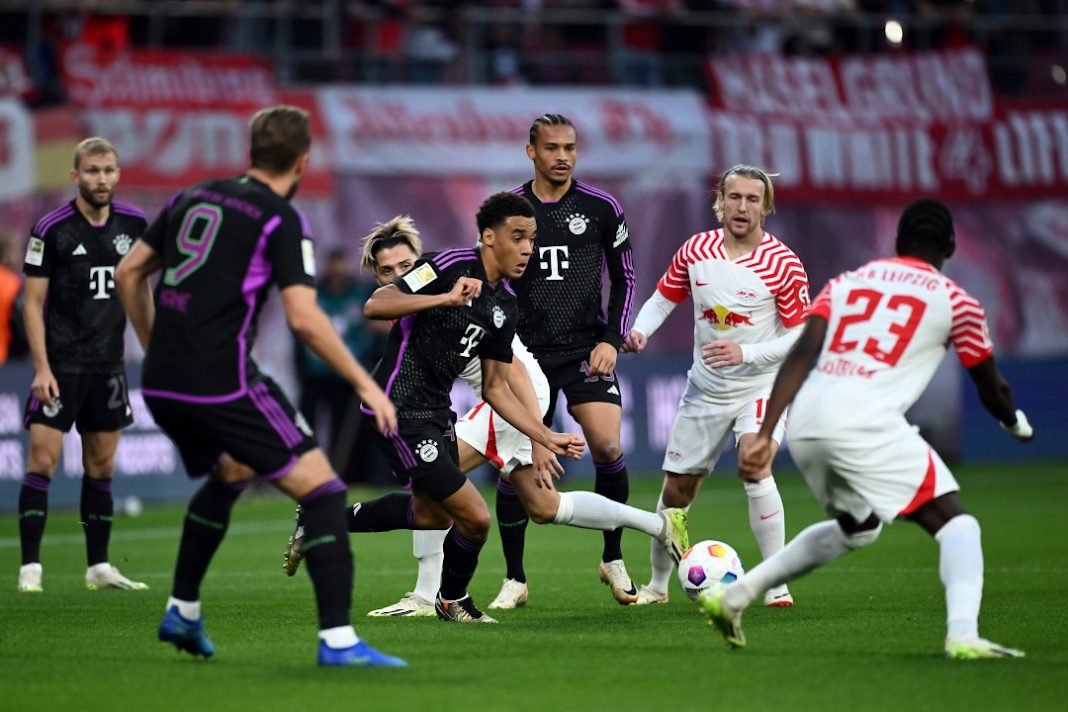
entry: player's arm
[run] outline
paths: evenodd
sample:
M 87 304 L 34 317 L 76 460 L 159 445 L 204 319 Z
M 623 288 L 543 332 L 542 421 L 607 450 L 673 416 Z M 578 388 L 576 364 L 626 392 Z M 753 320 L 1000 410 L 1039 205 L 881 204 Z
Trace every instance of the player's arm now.
M 658 288 L 642 306 L 625 342 L 622 349 L 623 352 L 641 353 L 646 346 L 649 338 L 655 333 L 678 304 L 664 295 Z
M 393 284 L 378 288 L 365 303 L 364 312 L 365 316 L 371 319 L 379 319 L 392 320 L 434 308 L 463 306 L 480 295 L 482 283 L 478 278 L 460 277 L 448 292 L 422 294 L 405 292 Z
M 483 385 L 482 390 L 483 399 L 493 408 L 495 412 L 533 441 L 541 444 L 553 453 L 573 459 L 580 458 L 585 447 L 585 441 L 577 435 L 564 433 L 556 433 L 550 430 L 519 401 L 508 385 L 509 364 L 495 359 L 482 358 Z
M 1035 434 L 1023 411 L 1016 408 L 1010 386 L 997 367 L 993 355 L 968 369 L 967 370 L 977 389 L 978 397 L 983 405 L 999 422 L 1006 431 L 1022 442 L 1030 442 Z
M 607 221 L 602 239 L 602 247 L 610 282 L 609 297 L 606 312 L 606 322 L 600 342 L 591 352 L 589 359 L 589 376 L 608 375 L 614 371 L 618 355 L 628 335 L 628 326 L 635 283 L 635 272 L 633 266 L 633 257 L 625 217 L 620 214 L 617 219 Z
M 397 426 L 395 408 L 385 394 L 347 348 L 327 315 L 316 303 L 316 288 L 303 284 L 294 284 L 281 290 L 282 304 L 288 326 L 299 340 L 354 387 L 363 402 L 374 411 L 378 428 L 385 434 L 395 433 Z
M 121 261 L 116 270 L 115 277 L 116 287 L 122 304 L 143 348 L 147 351 L 154 320 L 154 305 L 149 277 L 161 268 L 163 262 L 156 250 L 143 240 L 138 240 L 130 251 Z
M 769 341 L 751 344 L 739 344 L 728 339 L 719 339 L 711 341 L 702 347 L 702 361 L 711 368 L 720 368 L 744 363 L 760 366 L 770 366 L 780 363 L 800 337 L 803 328 L 799 325 L 789 329 L 781 336 Z
M 783 413 L 796 396 L 816 362 L 821 351 L 828 327 L 827 319 L 821 315 L 814 314 L 806 321 L 802 334 L 786 357 L 777 375 L 768 403 L 764 421 L 755 438 L 748 447 L 743 447 L 739 459 L 741 475 L 754 475 L 765 469 L 770 463 L 772 456 L 772 434 Z
M 35 371 L 31 387 L 32 395 L 47 406 L 53 406 L 53 397 L 60 396 L 57 382 L 51 369 L 47 354 L 44 315 L 44 308 L 50 280 L 46 277 L 32 276 L 27 275 L 24 287 L 23 317 L 28 345 Z
M 531 415 L 540 420 L 542 416 L 541 406 L 528 371 L 524 364 L 519 359 L 514 359 L 508 370 L 507 382 L 511 391 Z M 537 487 L 551 488 L 553 478 L 559 479 L 564 471 L 554 453 L 537 442 L 532 441 L 532 452 L 535 483 Z

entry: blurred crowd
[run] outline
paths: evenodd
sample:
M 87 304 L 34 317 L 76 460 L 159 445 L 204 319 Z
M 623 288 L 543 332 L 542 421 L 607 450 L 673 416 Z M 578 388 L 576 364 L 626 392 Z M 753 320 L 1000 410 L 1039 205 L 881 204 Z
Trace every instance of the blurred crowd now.
M 1021 86 L 1033 58 L 1068 55 L 1068 0 L 685 0 L 490 0 L 486 2 L 450 2 L 443 0 L 210 0 L 163 4 L 125 0 L 82 2 L 53 1 L 39 6 L 28 2 L 24 12 L 0 12 L 0 46 L 24 46 L 40 103 L 61 98 L 57 68 L 58 49 L 71 41 L 85 41 L 116 52 L 130 46 L 209 48 L 267 54 L 275 62 L 283 81 L 360 81 L 378 83 L 576 84 L 650 86 L 705 86 L 704 63 L 707 57 L 740 51 L 820 56 L 976 45 L 986 51 L 997 90 L 1011 94 Z

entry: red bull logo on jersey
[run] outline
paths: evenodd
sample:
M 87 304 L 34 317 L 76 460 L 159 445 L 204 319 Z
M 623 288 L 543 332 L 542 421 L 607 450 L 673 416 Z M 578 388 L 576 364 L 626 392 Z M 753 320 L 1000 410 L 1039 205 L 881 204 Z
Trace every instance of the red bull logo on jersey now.
M 721 305 L 702 310 L 702 315 L 700 318 L 709 322 L 715 329 L 725 331 L 743 325 L 748 325 L 752 326 L 751 315 L 742 314 L 732 311 Z

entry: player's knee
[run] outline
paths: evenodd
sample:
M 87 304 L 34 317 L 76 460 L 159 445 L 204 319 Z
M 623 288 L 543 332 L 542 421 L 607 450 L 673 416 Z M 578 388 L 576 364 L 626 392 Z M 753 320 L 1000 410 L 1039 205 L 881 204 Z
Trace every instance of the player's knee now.
M 491 519 L 487 511 L 483 517 L 483 515 L 467 518 L 463 521 L 457 521 L 456 525 L 465 538 L 478 542 L 484 542 L 488 537 L 489 530 L 491 525 Z
M 90 477 L 97 478 L 103 478 L 110 475 L 114 469 L 114 454 L 104 456 L 86 457 L 83 460 L 83 466 L 85 471 Z
M 617 461 L 622 455 L 622 451 L 620 443 L 615 439 L 610 441 L 591 441 L 589 445 L 591 456 L 594 462 L 605 463 L 611 463 Z
M 49 477 L 53 474 L 58 462 L 58 453 L 53 453 L 44 449 L 32 449 L 27 460 L 27 471 Z
M 875 542 L 881 532 L 882 524 L 880 521 L 874 528 L 857 531 L 845 534 L 845 542 L 847 547 L 851 550 L 858 550 L 867 546 Z
M 537 524 L 550 524 L 554 522 L 557 514 L 558 504 L 554 505 L 551 501 L 539 499 L 523 503 L 529 518 Z

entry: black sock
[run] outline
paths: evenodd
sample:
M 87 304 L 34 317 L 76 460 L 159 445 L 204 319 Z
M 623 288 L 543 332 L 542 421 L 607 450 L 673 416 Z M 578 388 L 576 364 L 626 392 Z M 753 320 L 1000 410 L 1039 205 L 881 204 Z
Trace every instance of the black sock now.
M 80 507 L 81 520 L 85 531 L 88 566 L 108 562 L 108 549 L 114 510 L 111 489 L 112 479 L 93 479 L 83 474 Z
M 346 525 L 345 485 L 336 478 L 300 500 L 304 511 L 305 535 L 303 549 L 308 572 L 314 587 L 318 610 L 320 630 L 351 625 L 350 614 L 354 574 L 354 565 Z
M 616 461 L 609 463 L 595 463 L 595 492 L 617 502 L 626 503 L 629 497 L 629 479 L 624 458 L 622 454 Z M 604 546 L 602 557 L 602 561 L 607 562 L 622 559 L 621 545 L 622 527 L 617 529 L 603 532 Z
M 51 482 L 49 478 L 38 474 L 27 472 L 23 479 L 18 502 L 20 539 L 23 565 L 40 562 L 40 547 L 46 523 L 48 506 L 48 490 Z
M 495 508 L 499 532 L 506 565 L 506 577 L 523 583 L 527 582 L 523 565 L 525 534 L 528 522 L 528 516 L 514 488 L 504 480 L 498 477 Z
M 477 568 L 479 554 L 485 542 L 474 542 L 460 534 L 457 526 L 453 526 L 446 537 L 443 547 L 443 566 L 440 589 L 440 597 L 446 600 L 456 600 L 464 597 L 467 593 L 467 588 Z
M 391 531 L 399 529 L 416 529 L 411 511 L 413 499 L 410 493 L 391 493 L 376 499 L 351 505 L 347 511 L 347 526 L 349 532 L 358 533 Z
M 199 589 L 209 564 L 225 535 L 233 507 L 248 481 L 227 485 L 209 478 L 193 497 L 188 507 L 179 548 L 172 591 L 172 597 L 186 601 L 198 601 L 200 596 Z

